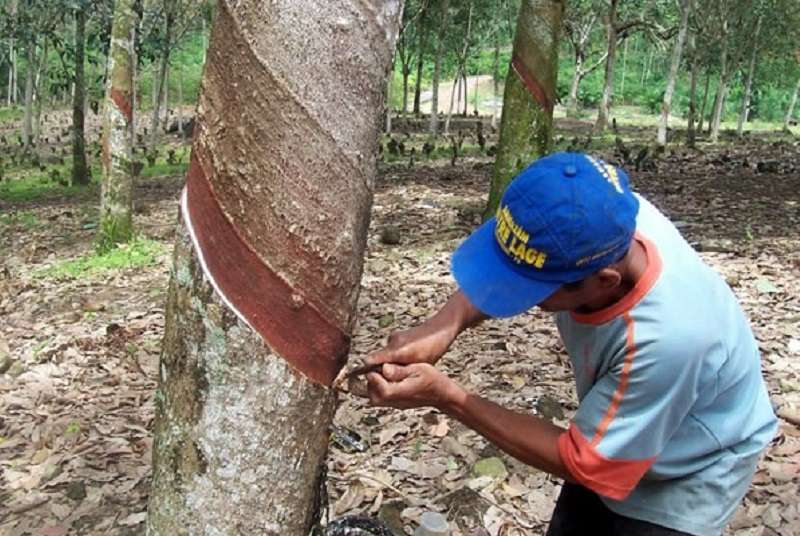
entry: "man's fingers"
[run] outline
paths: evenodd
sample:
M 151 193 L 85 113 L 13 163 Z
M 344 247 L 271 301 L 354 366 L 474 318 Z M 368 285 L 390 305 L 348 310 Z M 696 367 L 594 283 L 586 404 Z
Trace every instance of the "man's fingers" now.
M 392 382 L 398 382 L 410 376 L 413 372 L 412 366 L 399 366 L 395 364 L 387 363 L 382 365 L 381 373 L 384 378 Z

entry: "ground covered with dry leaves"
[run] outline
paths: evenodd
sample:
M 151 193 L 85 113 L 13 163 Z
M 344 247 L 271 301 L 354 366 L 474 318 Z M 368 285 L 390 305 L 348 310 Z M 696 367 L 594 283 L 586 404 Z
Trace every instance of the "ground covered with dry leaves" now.
M 3 214 L 28 213 L 35 217 L 7 218 L 0 228 L 0 357 L 0 415 L 0 535 L 142 534 L 149 485 L 151 430 L 170 251 L 175 228 L 180 177 L 149 178 L 139 185 L 137 222 L 144 235 L 162 244 L 156 263 L 143 269 L 97 273 L 80 279 L 44 277 L 39 270 L 90 251 L 97 213 L 93 196 L 22 205 L 0 204 Z M 762 349 L 764 370 L 773 404 L 781 416 L 780 429 L 729 532 L 741 536 L 800 534 L 800 514 L 797 503 L 800 463 L 800 198 L 800 147 L 795 140 L 736 143 L 698 152 L 680 150 L 631 173 L 635 186 L 668 214 L 709 263 L 724 275 L 748 313 Z M 446 513 L 456 534 L 542 534 L 559 490 L 559 482 L 510 458 L 469 430 L 433 410 L 398 411 L 368 407 L 362 399 L 343 396 L 336 418 L 328 469 L 330 518 L 356 514 L 382 517 L 388 524 L 411 531 L 423 510 Z M 407 165 L 404 161 L 382 166 L 375 199 L 352 357 L 359 358 L 378 348 L 392 331 L 409 327 L 435 311 L 453 289 L 448 254 L 478 224 L 491 169 L 489 158 Z M 569 365 L 550 318 L 536 312 L 512 319 L 490 322 L 462 335 L 442 362 L 445 370 L 475 392 L 514 409 L 541 414 L 564 426 L 577 406 Z M 604 155 L 612 161 L 623 156 L 608 149 Z

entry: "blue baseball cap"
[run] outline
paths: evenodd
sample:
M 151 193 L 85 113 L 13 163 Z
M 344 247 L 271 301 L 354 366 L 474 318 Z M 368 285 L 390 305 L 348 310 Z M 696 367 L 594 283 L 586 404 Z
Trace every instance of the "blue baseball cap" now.
M 513 180 L 504 193 L 495 217 L 488 220 L 465 240 L 453 254 L 451 268 L 458 285 L 475 307 L 491 317 L 506 317 L 519 314 L 539 304 L 564 284 L 578 281 L 619 260 L 629 249 L 635 230 L 639 201 L 630 189 L 628 178 L 624 171 L 589 155 L 578 153 L 555 153 L 535 161 Z

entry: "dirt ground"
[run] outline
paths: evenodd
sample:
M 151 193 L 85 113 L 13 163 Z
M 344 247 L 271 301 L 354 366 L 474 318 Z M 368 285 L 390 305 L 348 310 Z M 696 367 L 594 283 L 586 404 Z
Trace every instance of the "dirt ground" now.
M 2 214 L 31 213 L 35 223 L 14 219 L 0 228 L 0 357 L 6 350 L 12 359 L 0 379 L 0 535 L 142 534 L 149 486 L 153 409 L 172 238 L 175 230 L 180 176 L 144 179 L 137 187 L 137 223 L 143 234 L 165 245 L 157 263 L 151 267 L 62 280 L 38 277 L 35 270 L 90 252 L 96 199 L 90 196 L 14 205 L 0 201 Z M 761 346 L 764 372 L 774 406 L 781 416 L 779 432 L 761 464 L 745 503 L 735 517 L 728 533 L 743 536 L 800 534 L 797 496 L 800 479 L 800 196 L 800 143 L 791 139 L 727 143 L 700 151 L 679 150 L 630 173 L 635 187 L 668 214 L 709 263 L 723 274 L 743 304 Z M 560 482 L 507 457 L 476 434 L 433 410 L 398 411 L 370 408 L 360 399 L 343 396 L 337 413 L 328 465 L 330 518 L 356 514 L 378 516 L 410 533 L 423 510 L 437 510 L 447 515 L 455 534 L 543 534 Z M 479 222 L 491 169 L 489 157 L 462 159 L 453 168 L 448 161 L 381 164 L 374 206 L 351 360 L 377 349 L 392 331 L 412 326 L 436 310 L 454 288 L 449 271 L 449 254 Z M 443 368 L 463 385 L 508 407 L 544 415 L 565 426 L 577 405 L 568 361 L 549 316 L 535 312 L 509 320 L 489 322 L 463 335 L 443 360 Z M 399 244 L 383 244 L 380 235 L 390 225 L 399 231 Z M 622 158 L 610 149 L 599 152 L 612 161 Z M 566 145 L 573 133 L 562 134 Z

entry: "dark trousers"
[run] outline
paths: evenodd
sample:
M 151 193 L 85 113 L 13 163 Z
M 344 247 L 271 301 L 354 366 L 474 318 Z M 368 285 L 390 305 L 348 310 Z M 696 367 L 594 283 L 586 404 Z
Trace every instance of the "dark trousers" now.
M 594 493 L 580 485 L 565 483 L 559 497 L 546 536 L 689 536 L 688 534 L 651 523 L 622 516 L 615 513 L 608 509 L 599 497 Z

